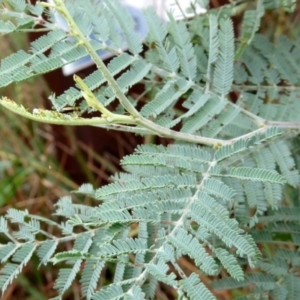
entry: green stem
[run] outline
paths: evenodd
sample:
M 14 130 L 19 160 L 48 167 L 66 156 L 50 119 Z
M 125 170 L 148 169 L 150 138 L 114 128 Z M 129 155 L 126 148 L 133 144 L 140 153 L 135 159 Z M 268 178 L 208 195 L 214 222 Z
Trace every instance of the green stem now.
M 232 87 L 233 90 L 252 91 L 257 91 L 261 89 L 265 89 L 266 90 L 268 89 L 280 91 L 299 91 L 300 89 L 300 87 L 298 86 L 288 86 L 270 85 L 251 85 L 243 84 L 239 85 L 237 84 L 233 84 Z
M 142 135 L 146 135 L 151 134 L 153 133 L 149 130 L 143 127 L 136 127 L 123 125 L 117 124 L 107 124 L 103 125 L 99 124 L 94 124 L 91 126 L 102 128 L 109 130 L 114 130 L 118 131 L 134 133 Z
M 80 117 L 76 115 L 71 115 L 60 113 L 56 111 L 47 110 L 41 109 L 34 109 L 32 114 L 24 107 L 7 98 L 8 97 L 3 97 L 0 101 L 0 105 L 1 105 L 15 113 L 33 120 L 36 121 L 50 124 L 61 125 L 72 125 L 76 126 L 91 125 L 110 125 L 114 123 L 118 124 L 135 125 L 136 121 L 130 116 L 112 114 L 107 118 L 102 118 L 96 117 L 88 119 Z

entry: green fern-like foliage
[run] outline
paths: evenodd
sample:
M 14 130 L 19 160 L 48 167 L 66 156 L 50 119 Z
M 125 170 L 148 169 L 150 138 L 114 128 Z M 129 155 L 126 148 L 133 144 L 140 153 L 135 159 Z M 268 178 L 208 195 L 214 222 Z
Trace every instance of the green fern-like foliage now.
M 75 85 L 60 95 L 50 95 L 53 110 L 29 109 L 3 96 L 0 104 L 18 114 L 41 122 L 70 125 L 90 125 L 142 134 L 153 134 L 174 139 L 174 143 L 166 147 L 158 145 L 142 145 L 121 161 L 124 172 L 115 175 L 111 184 L 101 187 L 84 184 L 77 192 L 99 201 L 96 207 L 73 203 L 69 195 L 58 201 L 55 215 L 65 219 L 59 222 L 11 208 L 0 220 L 0 231 L 7 239 L 7 244 L 0 244 L 0 256 L 3 266 L 0 272 L 0 287 L 3 293 L 36 252 L 41 264 L 66 262 L 66 267 L 61 269 L 54 287 L 59 295 L 54 299 L 61 299 L 79 273 L 83 298 L 88 299 L 154 299 L 158 283 L 163 283 L 172 287 L 180 299 L 216 299 L 214 289 L 240 289 L 239 299 L 299 299 L 299 253 L 300 239 L 298 202 L 286 200 L 285 191 L 299 187 L 299 156 L 296 151 L 299 128 L 300 64 L 299 43 L 282 36 L 271 40 L 257 33 L 266 10 L 284 8 L 287 12 L 294 9 L 294 1 L 281 0 L 235 1 L 217 10 L 207 9 L 207 13 L 178 21 L 169 13 L 167 23 L 162 22 L 152 8 L 143 11 L 149 31 L 144 42 L 134 32 L 135 24 L 128 12 L 116 1 L 67 1 L 55 0 L 53 5 L 40 2 L 33 6 L 22 0 L 16 1 L 0 1 L 0 12 L 5 17 L 0 23 L 0 33 L 7 34 L 16 31 L 44 30 L 46 34 L 32 43 L 29 53 L 22 50 L 2 60 L 0 70 L 0 86 L 4 87 L 56 69 L 90 54 L 98 69 L 84 79 L 74 75 Z M 114 280 L 106 286 L 99 286 L 100 274 L 107 264 L 115 265 Z M 190 257 L 199 272 L 187 274 L 180 264 L 180 257 Z M 238 13 L 244 13 L 241 33 L 236 38 L 231 17 Z M 98 50 L 110 51 L 114 56 L 106 67 L 97 54 Z M 137 98 L 132 98 L 129 91 L 137 83 L 144 85 L 145 92 Z M 56 28 L 54 13 L 59 13 L 68 25 L 68 29 Z M 58 244 L 73 240 L 73 249 L 63 252 L 57 250 Z M 63 107 L 78 105 L 79 111 L 72 114 L 62 113 Z M 54 236 L 45 230 L 45 225 L 56 227 L 62 236 Z M 97 117 L 82 117 L 83 112 L 99 112 Z M 212 283 L 209 287 L 201 281 L 202 276 L 210 277 Z

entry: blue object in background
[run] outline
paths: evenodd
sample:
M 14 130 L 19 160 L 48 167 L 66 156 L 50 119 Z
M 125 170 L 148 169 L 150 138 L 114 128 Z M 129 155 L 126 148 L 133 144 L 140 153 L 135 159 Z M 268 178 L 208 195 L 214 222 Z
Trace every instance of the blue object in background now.
M 125 7 L 133 18 L 135 22 L 135 30 L 140 36 L 143 40 L 146 36 L 148 31 L 148 27 L 144 16 L 140 9 L 130 6 L 126 5 Z M 62 68 L 63 70 L 63 74 L 66 76 L 74 73 L 85 68 L 94 64 L 93 60 L 88 56 L 86 56 L 77 61 L 74 62 L 67 65 Z M 97 52 L 100 57 L 104 60 L 113 56 L 112 54 L 104 50 L 101 50 Z M 66 29 L 68 28 L 64 28 L 67 26 L 64 21 L 59 15 L 57 18 L 58 23 L 62 28 Z M 122 50 L 126 50 L 126 47 L 125 49 Z

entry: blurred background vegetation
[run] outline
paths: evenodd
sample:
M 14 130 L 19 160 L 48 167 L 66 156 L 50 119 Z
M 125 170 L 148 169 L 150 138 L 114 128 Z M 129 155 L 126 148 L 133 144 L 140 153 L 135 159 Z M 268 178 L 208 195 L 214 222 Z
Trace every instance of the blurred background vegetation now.
M 124 134 L 116 132 L 108 132 L 102 129 L 78 128 L 66 128 L 33 122 L 12 113 L 6 110 L 0 109 L 0 214 L 4 214 L 8 208 L 26 209 L 35 214 L 39 214 L 49 218 L 54 210 L 53 206 L 59 198 L 68 195 L 82 183 L 89 182 L 96 187 L 108 182 L 110 175 L 119 170 L 119 160 L 125 155 L 132 152 L 138 143 L 156 142 L 152 137 L 138 138 L 130 134 Z M 51 266 L 38 268 L 38 260 L 30 262 L 23 273 L 13 283 L 1 299 L 38 300 L 48 299 L 56 295 L 52 288 L 54 284 L 58 269 Z M 52 92 L 61 93 L 72 81 L 71 77 L 63 79 L 60 69 L 54 74 L 32 79 L 20 84 L 15 84 L 1 90 L 1 95 L 5 95 L 26 107 L 44 107 L 47 103 L 47 98 Z M 267 13 L 263 20 L 261 31 L 271 37 L 284 34 L 292 38 L 299 38 L 300 28 L 300 3 L 298 3 L 295 12 L 290 14 L 283 10 L 278 10 L 271 13 Z M 20 49 L 29 49 L 29 41 L 36 37 L 22 34 L 14 34 L 7 36 L 0 36 L 0 55 L 1 59 Z M 161 289 L 157 291 L 157 299 L 165 300 L 175 298 L 173 291 L 162 284 Z M 81 300 L 79 284 L 75 284 L 64 299 Z M 182 268 L 188 272 L 197 272 L 192 262 L 187 259 L 181 259 Z M 112 278 L 112 267 L 108 266 L 104 271 L 101 279 L 103 284 Z M 232 299 L 233 295 L 226 291 L 216 293 L 217 300 Z M 91 199 L 82 199 L 72 195 L 73 200 L 92 205 Z M 218 7 L 227 1 L 211 0 L 211 7 Z M 235 21 L 236 32 L 239 32 L 241 18 L 237 17 Z M 203 282 L 209 282 L 208 278 L 202 277 Z M 83 72 L 87 74 L 92 70 L 88 69 Z

